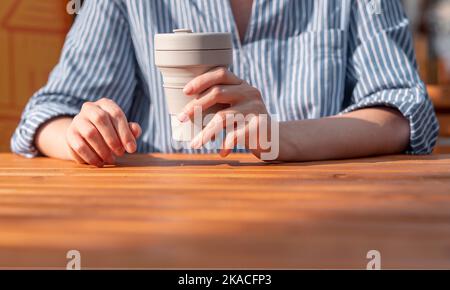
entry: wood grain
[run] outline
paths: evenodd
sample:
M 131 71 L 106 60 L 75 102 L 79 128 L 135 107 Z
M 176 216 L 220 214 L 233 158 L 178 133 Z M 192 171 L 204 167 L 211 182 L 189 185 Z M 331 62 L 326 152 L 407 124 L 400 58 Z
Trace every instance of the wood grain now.
M 68 250 L 75 249 L 81 252 L 82 268 L 265 268 L 355 268 L 364 269 L 368 261 L 365 254 L 374 248 L 382 253 L 382 268 L 450 268 L 450 155 L 414 156 L 393 156 L 342 161 L 290 164 L 264 164 L 250 155 L 233 155 L 224 160 L 214 155 L 136 155 L 121 159 L 118 166 L 100 169 L 44 158 L 29 160 L 9 154 L 0 154 L 0 268 L 64 268 L 67 262 L 66 255 Z

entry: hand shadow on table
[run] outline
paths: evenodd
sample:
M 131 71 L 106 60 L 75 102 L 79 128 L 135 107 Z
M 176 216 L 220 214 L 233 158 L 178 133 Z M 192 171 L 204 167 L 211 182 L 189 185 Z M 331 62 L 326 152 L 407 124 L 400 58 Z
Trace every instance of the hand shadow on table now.
M 241 160 L 232 156 L 226 159 L 205 160 L 203 155 L 198 159 L 183 159 L 180 155 L 180 159 L 168 159 L 151 155 L 132 155 L 122 159 L 119 158 L 116 165 L 112 166 L 117 168 L 148 167 L 172 167 L 195 166 L 216 166 L 239 167 L 262 167 L 266 166 L 275 167 L 279 166 L 288 167 L 302 167 L 326 165 L 362 164 L 371 164 L 387 162 L 391 162 L 394 160 L 410 160 L 411 157 L 398 155 L 393 156 L 369 157 L 357 159 L 329 160 L 325 161 L 303 162 L 265 162 L 256 160 L 252 162 Z
M 172 158 L 164 158 L 151 155 L 132 155 L 122 159 L 119 158 L 116 163 L 115 167 L 119 167 L 123 168 L 130 167 L 171 167 L 194 166 L 229 166 L 233 167 L 246 166 L 265 166 L 270 164 L 260 161 L 262 162 L 251 162 L 241 161 L 235 158 L 207 160 L 203 159 L 204 157 L 197 159 L 183 159 L 181 154 L 180 159 Z

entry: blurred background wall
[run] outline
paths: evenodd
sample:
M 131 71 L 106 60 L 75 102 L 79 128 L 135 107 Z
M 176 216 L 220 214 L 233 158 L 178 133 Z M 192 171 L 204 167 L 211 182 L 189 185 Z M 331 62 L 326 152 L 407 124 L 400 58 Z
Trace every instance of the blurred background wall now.
M 29 97 L 46 82 L 49 73 L 58 60 L 65 36 L 73 20 L 66 10 L 68 0 L 0 0 L 0 152 L 9 152 L 9 140 L 19 120 L 21 112 Z M 430 95 L 435 105 L 441 125 L 441 136 L 437 152 L 445 152 L 450 153 L 450 0 L 403 0 L 404 5 L 412 24 L 410 29 L 414 30 L 416 49 L 421 76 L 427 84 Z
M 445 153 L 450 153 L 450 0 L 403 0 L 406 12 L 410 20 L 414 36 L 419 69 L 422 79 L 426 82 L 428 91 L 433 102 L 437 113 L 440 124 L 440 138 L 436 152 Z
M 66 11 L 66 1 L 56 0 L 0 0 L 0 151 L 9 151 L 9 139 L 18 122 L 22 110 L 30 96 L 46 82 L 49 73 L 58 60 L 65 36 L 72 22 L 72 18 Z

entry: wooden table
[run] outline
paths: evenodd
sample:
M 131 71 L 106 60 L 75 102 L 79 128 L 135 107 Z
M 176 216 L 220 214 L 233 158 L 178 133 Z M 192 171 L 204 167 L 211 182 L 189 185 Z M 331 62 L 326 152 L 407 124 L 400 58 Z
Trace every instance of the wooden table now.
M 423 157 L 397 156 L 341 161 L 293 164 L 264 164 L 249 155 L 233 155 L 226 159 L 211 155 L 151 155 L 129 156 L 119 161 L 119 166 L 100 169 L 44 158 L 29 160 L 8 154 L 0 154 L 0 267 L 35 267 L 66 268 L 66 252 L 76 248 L 81 254 L 82 268 L 173 268 L 196 268 L 200 267 L 229 268 L 365 268 L 368 261 L 366 255 L 369 250 L 378 250 L 381 254 L 382 268 L 450 268 L 450 155 L 436 155 Z

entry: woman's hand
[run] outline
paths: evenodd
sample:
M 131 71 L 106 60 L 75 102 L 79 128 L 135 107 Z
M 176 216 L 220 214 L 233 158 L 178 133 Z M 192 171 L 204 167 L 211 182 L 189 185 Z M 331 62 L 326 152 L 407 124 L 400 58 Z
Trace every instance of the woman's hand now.
M 255 155 L 259 157 L 262 150 L 258 141 L 253 139 L 257 139 L 258 133 L 262 122 L 270 122 L 270 118 L 260 92 L 257 88 L 253 87 L 243 80 L 240 79 L 228 70 L 224 68 L 216 68 L 196 78 L 186 85 L 183 92 L 187 95 L 195 95 L 199 97 L 189 103 L 178 117 L 181 122 L 185 122 L 194 116 L 194 112 L 195 108 L 201 108 L 202 112 L 216 104 L 229 104 L 228 108 L 218 112 L 208 124 L 191 142 L 191 148 L 198 149 L 210 141 L 226 127 L 227 131 L 226 137 L 222 145 L 221 156 L 225 157 L 231 152 L 236 145 L 244 146 L 252 151 Z M 233 121 L 239 114 L 245 118 L 245 123 L 240 125 Z M 270 129 L 270 125 L 264 128 Z M 228 120 L 232 120 L 232 125 Z
M 103 167 L 106 164 L 115 164 L 115 156 L 122 156 L 125 152 L 134 153 L 137 149 L 136 139 L 141 135 L 141 127 L 136 123 L 128 123 L 126 116 L 120 107 L 113 101 L 109 99 L 101 99 L 98 101 L 84 103 L 80 112 L 72 121 L 66 132 L 66 139 L 70 156 L 78 163 L 85 163 L 99 167 Z

